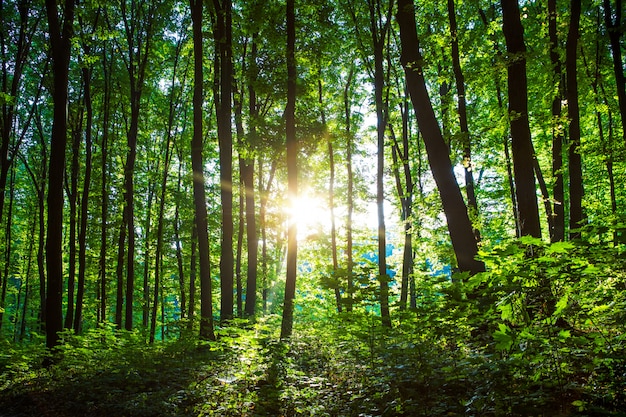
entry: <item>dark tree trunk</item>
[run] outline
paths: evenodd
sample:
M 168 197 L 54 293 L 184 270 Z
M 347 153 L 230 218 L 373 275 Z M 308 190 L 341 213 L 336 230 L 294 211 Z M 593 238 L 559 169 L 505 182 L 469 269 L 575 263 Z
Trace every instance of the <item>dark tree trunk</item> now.
M 152 179 L 148 179 L 148 191 L 146 211 L 146 216 L 144 226 L 145 233 L 144 240 L 143 279 L 143 292 L 142 315 L 142 325 L 144 329 L 147 329 L 149 324 L 150 308 L 150 284 L 149 286 L 150 268 L 153 255 L 150 242 L 152 238 L 151 234 L 152 222 L 152 208 L 155 191 L 155 185 Z M 159 163 L 156 163 L 156 170 L 159 171 Z M 159 267 L 155 265 L 155 270 Z
M 222 235 L 220 265 L 221 306 L 220 317 L 222 321 L 231 319 L 233 315 L 233 294 L 234 290 L 233 275 L 234 264 L 233 251 L 233 241 L 232 164 L 232 145 L 231 114 L 233 65 L 232 60 L 232 5 L 231 0 L 212 0 L 216 14 L 215 19 L 214 37 L 216 48 L 216 57 L 219 57 L 219 66 L 216 70 L 215 77 L 219 77 L 219 90 L 215 96 L 219 148 L 221 205 L 222 215 Z
M 81 199 L 79 236 L 78 237 L 79 252 L 78 257 L 79 266 L 74 323 L 74 330 L 77 335 L 82 331 L 82 317 L 85 288 L 85 279 L 87 259 L 86 258 L 86 248 L 87 244 L 86 240 L 88 209 L 92 164 L 92 136 L 93 114 L 91 91 L 91 70 L 84 67 L 82 71 L 84 88 L 84 100 L 86 116 L 85 135 L 85 169 L 83 183 L 83 194 Z
M 215 340 L 213 321 L 212 290 L 210 268 L 208 226 L 208 217 L 206 205 L 204 174 L 203 149 L 203 122 L 202 115 L 203 93 L 203 67 L 202 63 L 203 53 L 202 24 L 202 0 L 190 0 L 190 5 L 193 24 L 194 59 L 194 90 L 193 103 L 194 113 L 193 117 L 194 123 L 194 130 L 191 145 L 192 172 L 195 213 L 195 222 L 197 233 L 200 265 L 201 301 L 200 337 L 204 339 Z
M 454 0 L 448 0 L 448 15 L 452 41 L 451 45 L 453 70 L 454 74 L 457 93 L 457 106 L 461 136 L 463 147 L 463 164 L 464 168 L 467 202 L 470 213 L 470 218 L 475 218 L 478 214 L 478 208 L 475 193 L 475 187 L 473 175 L 473 168 L 471 154 L 471 138 L 468 125 L 465 86 L 465 80 L 460 63 L 460 57 L 458 41 L 458 32 Z M 473 229 L 478 242 L 480 239 L 480 233 L 477 227 Z
M 551 110 L 553 119 L 552 130 L 552 173 L 554 185 L 553 186 L 553 219 L 551 233 L 551 242 L 563 241 L 565 237 L 565 216 L 564 193 L 563 172 L 562 174 L 563 161 L 562 149 L 564 140 L 563 131 L 560 127 L 561 121 L 561 102 L 563 97 L 561 84 L 562 76 L 561 63 L 558 52 L 557 22 L 556 0 L 548 0 L 548 27 L 550 42 L 550 56 L 551 62 L 554 68 L 554 80 L 557 85 L 557 93 L 553 98 Z
M 63 324 L 62 304 L 63 300 L 63 261 L 62 257 L 63 229 L 63 183 L 65 167 L 65 155 L 67 135 L 67 120 L 68 76 L 75 5 L 73 0 L 64 1 L 62 21 L 59 20 L 57 2 L 53 0 L 46 0 L 46 7 L 52 56 L 54 89 L 52 96 L 54 105 L 54 115 L 51 139 L 48 192 L 47 200 L 48 206 L 46 253 L 47 278 L 46 321 L 46 346 L 50 349 L 57 347 L 59 339 L 58 333 L 62 330 Z
M 579 25 L 581 10 L 581 0 L 571 0 L 571 9 L 570 24 L 566 47 L 566 89 L 568 108 L 569 130 L 569 197 L 570 207 L 569 211 L 570 219 L 570 239 L 580 238 L 580 232 L 575 229 L 581 227 L 584 220 L 582 205 L 583 194 L 582 161 L 580 150 L 581 133 L 580 128 L 580 115 L 578 99 L 577 64 L 577 49 L 579 34 Z
M 410 94 L 419 127 L 422 134 L 433 175 L 439 191 L 444 211 L 447 218 L 448 227 L 459 269 L 473 273 L 484 271 L 485 267 L 482 262 L 475 259 L 478 249 L 473 230 L 461 192 L 453 172 L 448 150 L 435 116 L 427 91 L 425 81 L 419 65 L 422 60 L 419 48 L 415 19 L 413 0 L 399 0 L 397 19 L 399 25 L 402 49 L 401 61 L 405 69 L 407 88 Z
M 295 12 L 295 0 L 287 0 L 286 9 L 287 45 L 286 50 L 287 72 L 287 102 L 285 110 L 286 134 L 286 144 L 288 187 L 288 199 L 292 205 L 298 194 L 297 169 L 298 144 L 296 136 L 295 110 L 296 102 L 296 86 L 297 78 L 295 52 L 296 29 Z M 288 232 L 285 294 L 280 338 L 283 339 L 291 337 L 292 333 L 296 283 L 297 261 L 297 226 L 291 217 L 288 222 Z
M 528 116 L 526 61 L 526 50 L 517 0 L 501 0 L 503 15 L 503 30 L 506 41 L 508 56 L 508 83 L 509 113 L 511 129 L 513 166 L 519 217 L 519 222 L 522 236 L 529 235 L 535 237 L 541 237 L 541 228 L 539 216 L 534 173 L 533 151 Z
M 12 164 L 10 183 L 8 217 L 5 228 L 5 240 L 4 244 L 5 248 L 4 259 L 4 266 L 2 282 L 0 294 L 0 330 L 2 327 L 3 317 L 5 309 L 5 305 L 9 273 L 11 265 L 12 242 L 13 206 L 15 194 L 15 168 L 14 164 Z M 19 306 L 19 296 L 16 306 L 16 311 L 18 310 Z M 19 314 L 15 314 L 16 318 Z
M 172 139 L 172 133 L 174 130 L 174 123 L 176 115 L 176 84 L 177 72 L 182 42 L 179 42 L 176 47 L 173 66 L 172 77 L 170 88 L 168 120 L 165 144 L 165 153 L 161 179 L 157 221 L 157 239 L 155 251 L 155 262 L 153 302 L 150 322 L 149 341 L 152 345 L 155 339 L 159 292 L 162 287 L 161 280 L 163 265 L 162 258 L 164 239 L 165 205 L 167 194 L 167 186 L 171 160 L 172 151 L 171 147 Z M 184 306 L 181 306 L 181 311 L 184 311 Z
M 107 289 L 108 291 L 107 268 L 108 231 L 107 229 L 109 200 L 108 197 L 108 184 L 107 180 L 108 172 L 108 147 L 111 107 L 111 77 L 109 76 L 112 72 L 112 60 L 107 60 L 107 52 L 105 47 L 102 54 L 103 74 L 104 80 L 102 128 L 101 156 L 100 160 L 102 173 L 101 185 L 100 190 L 102 198 L 101 202 L 100 237 L 99 270 L 99 278 L 100 310 L 99 322 L 105 323 L 107 320 Z M 120 322 L 115 321 L 121 327 L 121 315 Z
M 69 205 L 69 230 L 68 253 L 67 305 L 64 326 L 67 329 L 73 329 L 74 309 L 74 298 L 76 275 L 76 264 L 77 212 L 78 190 L 79 159 L 82 131 L 82 110 L 76 110 L 76 114 L 70 115 L 70 120 L 72 125 L 70 128 L 72 140 L 71 149 L 72 155 L 70 167 L 69 184 L 66 182 Z
M 255 210 L 254 165 L 254 157 L 248 155 L 244 160 L 244 164 L 242 174 L 243 178 L 246 202 L 246 216 L 247 252 L 248 256 L 245 313 L 246 317 L 254 317 L 256 313 L 257 291 L 258 247 L 258 237 Z M 249 114 L 251 121 L 249 131 L 250 142 L 255 143 L 257 134 L 256 129 L 256 121 L 258 118 L 258 106 L 256 96 L 256 91 L 254 85 L 255 78 L 248 83 L 249 103 Z M 257 72 L 257 67 L 256 63 L 258 46 L 256 40 L 256 35 L 253 35 L 250 60 L 251 70 L 251 74 L 255 77 Z
M 332 138 L 327 129 L 326 118 L 324 107 L 323 92 L 322 76 L 321 72 L 322 70 L 320 65 L 318 80 L 318 103 L 320 107 L 320 114 L 323 134 L 326 138 L 327 142 L 329 159 L 329 169 L 330 173 L 328 198 L 331 224 L 331 246 L 332 268 L 333 279 L 337 278 L 338 269 L 337 242 L 337 237 L 335 213 L 335 205 L 334 201 L 335 197 L 334 189 L 335 185 L 335 171 L 334 152 Z M 342 303 L 339 285 L 334 288 L 337 312 L 342 313 Z
M 277 167 L 277 159 L 272 160 L 269 174 L 266 186 L 264 187 L 262 183 L 263 179 L 263 169 L 262 158 L 259 156 L 259 185 L 258 187 L 260 195 L 259 222 L 259 226 L 261 233 L 261 241 L 262 245 L 261 254 L 262 286 L 262 297 L 263 313 L 267 313 L 267 298 L 268 286 L 267 284 L 268 270 L 267 235 L 266 230 L 266 221 L 267 203 L 271 186 Z
M 134 176 L 137 153 L 137 144 L 139 129 L 139 118 L 146 71 L 154 29 L 156 4 L 149 2 L 131 2 L 131 11 L 127 10 L 126 1 L 121 1 L 121 8 L 128 50 L 128 55 L 126 61 L 130 87 L 130 122 L 127 134 L 127 144 L 128 150 L 125 167 L 124 176 L 125 225 L 127 226 L 128 242 L 126 265 L 125 321 L 124 326 L 126 330 L 133 330 L 133 312 L 135 281 L 135 245 L 134 192 Z
M 181 319 L 184 319 L 187 315 L 187 294 L 185 286 L 185 279 L 183 258 L 181 242 L 181 227 L 179 199 L 175 199 L 174 231 L 178 275 L 180 296 L 180 309 Z M 179 163 L 179 166 L 177 180 L 177 187 L 176 189 L 177 195 L 181 195 L 182 163 Z M 179 155 L 179 161 L 182 161 L 182 155 Z M 192 246 L 193 244 L 193 237 L 192 239 Z
M 611 47 L 618 99 L 619 107 L 621 116 L 623 137 L 626 145 L 626 83 L 622 59 L 622 54 L 621 35 L 624 30 L 624 22 L 622 18 L 623 9 L 622 0 L 615 0 L 615 20 L 612 19 L 613 13 L 611 9 L 610 0 L 603 0 L 604 16 Z
M 353 142 L 353 135 L 351 129 L 351 104 L 349 95 L 353 80 L 355 69 L 353 65 L 350 69 L 344 90 L 343 95 L 345 118 L 346 148 L 347 193 L 347 211 L 346 228 L 347 284 L 347 300 L 346 311 L 351 312 L 353 308 L 353 269 L 354 265 L 353 256 L 353 233 L 352 229 L 354 206 L 354 183 L 352 162 Z
M 126 210 L 123 210 L 118 241 L 117 261 L 116 268 L 116 295 L 115 318 L 115 322 L 118 329 L 122 329 L 123 324 L 124 288 L 124 247 L 126 239 L 126 227 L 124 226 L 126 223 Z
M 386 230 L 384 210 L 384 172 L 385 150 L 385 134 L 388 118 L 388 103 L 385 99 L 385 87 L 384 52 L 387 34 L 391 21 L 390 16 L 393 5 L 393 0 L 390 1 L 387 19 L 385 23 L 380 22 L 380 3 L 369 0 L 370 27 L 374 52 L 374 89 L 377 124 L 377 159 L 376 196 L 378 223 L 378 268 L 380 299 L 381 319 L 384 326 L 391 327 L 391 320 L 389 311 L 388 288 L 389 276 L 387 272 L 386 253 L 387 249 L 386 238 Z

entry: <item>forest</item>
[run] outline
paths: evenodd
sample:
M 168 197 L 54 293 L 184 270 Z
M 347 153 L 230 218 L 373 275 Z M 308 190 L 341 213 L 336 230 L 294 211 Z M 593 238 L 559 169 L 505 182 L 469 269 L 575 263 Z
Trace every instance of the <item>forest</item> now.
M 121 0 L 0 0 L 0 416 L 626 416 L 626 18 L 622 0 Z

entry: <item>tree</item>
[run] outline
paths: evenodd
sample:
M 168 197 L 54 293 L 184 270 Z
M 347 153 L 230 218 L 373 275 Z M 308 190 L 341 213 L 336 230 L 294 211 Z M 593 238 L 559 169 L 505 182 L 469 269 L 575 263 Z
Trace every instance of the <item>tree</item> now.
M 561 63 L 558 51 L 559 45 L 557 33 L 557 25 L 556 0 L 548 0 L 548 27 L 550 42 L 550 56 L 551 62 L 554 68 L 554 77 L 555 91 L 552 103 L 551 110 L 553 119 L 552 132 L 552 175 L 554 179 L 553 194 L 553 230 L 551 230 L 551 241 L 555 242 L 564 240 L 565 234 L 565 212 L 564 195 L 563 172 L 562 173 L 563 159 L 562 150 L 564 137 L 561 125 L 562 77 Z
M 222 321 L 233 318 L 233 272 L 234 267 L 233 250 L 233 240 L 232 165 L 232 143 L 231 116 L 233 66 L 232 61 L 232 5 L 231 0 L 213 0 L 215 14 L 214 18 L 215 24 L 213 29 L 216 52 L 215 85 L 214 92 L 216 108 L 219 148 L 220 182 L 220 190 L 222 217 L 222 232 L 220 266 L 221 300 L 220 316 Z
M 626 78 L 624 75 L 624 70 L 622 58 L 622 48 L 620 38 L 624 30 L 622 17 L 623 9 L 622 0 L 615 0 L 615 10 L 613 13 L 610 0 L 603 0 L 605 22 L 610 42 L 613 61 L 613 68 L 615 76 L 620 114 L 622 123 L 622 134 L 626 145 Z M 613 20 L 613 15 L 616 18 Z
M 580 125 L 580 113 L 578 99 L 577 62 L 577 56 L 579 32 L 579 25 L 581 9 L 581 4 L 580 0 L 571 0 L 571 7 L 570 25 L 568 33 L 566 48 L 567 97 L 569 126 L 569 139 L 570 143 L 568 155 L 569 165 L 569 194 L 570 208 L 569 212 L 570 216 L 570 237 L 580 237 L 580 232 L 571 232 L 581 226 L 584 216 L 582 206 L 583 192 L 582 164 L 580 152 L 580 142 L 581 138 Z
M 412 0 L 399 0 L 398 5 L 397 20 L 400 30 L 400 36 L 402 49 L 401 62 L 405 71 L 406 82 L 418 123 L 425 145 L 430 165 L 441 199 L 459 269 L 473 273 L 484 271 L 484 263 L 476 259 L 478 249 L 470 219 L 457 182 L 454 176 L 448 150 L 434 113 L 426 87 L 425 80 L 421 66 L 423 60 L 419 51 L 419 45 L 416 26 L 414 5 Z
M 202 29 L 203 13 L 202 0 L 190 0 L 190 5 L 192 20 L 194 55 L 194 80 L 193 113 L 194 129 L 191 150 L 193 188 L 195 212 L 195 224 L 197 236 L 200 272 L 201 302 L 200 337 L 204 339 L 215 340 L 213 321 L 212 294 L 209 253 L 209 245 L 204 175 L 203 148 L 203 124 L 202 115 L 203 93 L 203 46 Z
M 135 211 L 134 207 L 135 191 L 134 177 L 137 154 L 137 144 L 139 132 L 139 119 L 143 92 L 144 90 L 151 47 L 155 33 L 157 2 L 132 1 L 129 8 L 126 0 L 121 2 L 121 10 L 127 49 L 127 56 L 123 57 L 129 79 L 130 88 L 129 92 L 130 120 L 127 132 L 127 145 L 128 149 L 124 172 L 124 197 L 125 201 L 123 227 L 127 228 L 128 244 L 126 262 L 125 323 L 125 330 L 132 330 L 133 324 L 133 312 L 135 272 Z M 120 238 L 122 247 L 124 241 Z
M 287 172 L 288 182 L 288 200 L 292 205 L 298 194 L 297 169 L 298 144 L 296 136 L 295 108 L 296 104 L 296 85 L 297 79 L 295 49 L 296 33 L 295 0 L 287 0 L 286 8 L 287 42 L 286 52 L 287 66 L 287 104 L 285 110 L 286 136 Z M 285 339 L 291 337 L 293 325 L 293 317 L 295 296 L 297 265 L 297 224 L 291 217 L 288 221 L 288 233 L 285 294 L 280 338 Z
M 59 333 L 63 326 L 62 306 L 63 296 L 63 231 L 63 185 L 65 162 L 65 152 L 67 136 L 67 111 L 69 66 L 75 6 L 74 0 L 67 0 L 61 6 L 55 0 L 46 0 L 46 10 L 51 49 L 54 84 L 54 90 L 52 95 L 54 106 L 54 116 L 51 140 L 49 174 L 47 203 L 48 209 L 46 251 L 47 279 L 46 320 L 46 344 L 49 349 L 55 348 L 59 340 Z M 59 6 L 63 7 L 61 18 L 58 13 Z
M 522 236 L 529 235 L 535 237 L 541 237 L 541 229 L 535 185 L 533 151 L 528 115 L 526 60 L 526 49 L 524 41 L 524 30 L 521 23 L 517 0 L 501 0 L 503 16 L 503 30 L 506 42 L 508 55 L 507 74 L 510 126 L 511 130 L 513 162 L 516 196 L 518 207 L 519 222 Z

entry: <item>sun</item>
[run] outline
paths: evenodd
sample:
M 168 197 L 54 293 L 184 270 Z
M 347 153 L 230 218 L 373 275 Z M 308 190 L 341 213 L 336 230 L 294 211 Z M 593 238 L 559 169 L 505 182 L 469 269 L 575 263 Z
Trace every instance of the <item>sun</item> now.
M 330 228 L 331 218 L 330 209 L 327 202 L 321 197 L 310 194 L 303 193 L 293 200 L 290 206 L 286 207 L 286 211 L 290 222 L 295 222 L 298 229 L 298 240 L 306 239 L 325 231 Z

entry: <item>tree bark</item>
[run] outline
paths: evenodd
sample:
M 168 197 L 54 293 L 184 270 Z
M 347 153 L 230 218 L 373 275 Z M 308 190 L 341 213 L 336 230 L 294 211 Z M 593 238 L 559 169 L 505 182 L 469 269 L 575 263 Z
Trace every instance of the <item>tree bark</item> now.
M 468 125 L 465 85 L 465 78 L 460 63 L 460 57 L 458 41 L 458 32 L 454 0 L 448 0 L 448 15 L 450 26 L 451 37 L 452 63 L 457 93 L 457 106 L 461 138 L 463 146 L 463 163 L 466 189 L 467 203 L 470 213 L 470 219 L 478 217 L 478 207 L 475 192 L 475 187 L 473 175 L 473 167 L 471 153 L 471 138 Z M 478 242 L 480 240 L 480 232 L 478 228 L 474 228 L 474 233 Z
M 565 237 L 565 214 L 563 172 L 563 159 L 562 150 L 564 137 L 561 125 L 561 102 L 563 97 L 562 90 L 562 76 L 561 63 L 558 52 L 557 22 L 556 0 L 548 0 L 548 27 L 550 42 L 550 56 L 551 62 L 554 68 L 554 80 L 557 87 L 557 91 L 554 96 L 551 109 L 553 119 L 552 132 L 552 173 L 554 185 L 553 188 L 553 218 L 551 234 L 551 242 L 563 241 Z
M 232 61 L 232 5 L 231 0 L 212 0 L 216 14 L 214 34 L 216 49 L 216 54 L 219 58 L 219 71 L 214 75 L 219 78 L 219 92 L 215 96 L 219 147 L 221 208 L 222 212 L 222 233 L 220 267 L 221 304 L 220 317 L 222 321 L 231 319 L 233 315 L 233 295 L 234 290 L 233 275 L 234 264 L 233 251 L 233 234 L 232 169 L 232 144 L 231 115 L 233 66 Z
M 48 192 L 47 201 L 48 207 L 46 253 L 47 279 L 46 320 L 46 346 L 50 349 L 55 348 L 59 341 L 58 333 L 62 330 L 63 324 L 62 306 L 63 300 L 63 265 L 62 252 L 63 234 L 63 181 L 64 177 L 67 123 L 68 78 L 75 5 L 74 0 L 65 0 L 63 7 L 62 22 L 58 15 L 58 6 L 56 0 L 45 0 L 52 56 L 54 89 L 52 96 L 54 107 L 54 115 L 51 139 Z
M 522 236 L 529 235 L 535 237 L 541 237 L 541 228 L 539 216 L 533 164 L 533 151 L 528 116 L 526 58 L 526 48 L 524 42 L 523 28 L 521 22 L 517 0 L 501 0 L 503 15 L 503 30 L 506 42 L 508 55 L 508 83 L 509 113 L 511 129 L 513 166 L 520 227 Z
M 604 16 L 611 47 L 616 84 L 618 100 L 622 124 L 622 134 L 626 145 L 626 82 L 622 60 L 622 55 L 621 51 L 622 47 L 620 38 L 624 30 L 624 23 L 622 19 L 623 8 L 622 4 L 622 0 L 615 0 L 615 21 L 611 20 L 613 14 L 611 9 L 610 0 L 603 0 Z
M 85 169 L 83 183 L 83 194 L 81 200 L 81 206 L 78 242 L 79 246 L 78 260 L 79 266 L 77 288 L 75 313 L 74 322 L 74 330 L 77 335 L 82 331 L 82 317 L 85 288 L 85 280 L 87 259 L 86 258 L 86 245 L 87 223 L 92 164 L 92 137 L 93 111 L 91 93 L 91 69 L 87 68 L 83 68 L 82 72 L 84 88 L 84 102 L 86 115 L 85 136 Z
M 296 29 L 295 10 L 295 0 L 287 0 L 286 7 L 287 44 L 286 52 L 287 70 L 287 102 L 285 110 L 286 134 L 286 144 L 288 187 L 288 199 L 292 206 L 298 194 L 297 165 L 298 145 L 296 135 L 295 108 L 296 102 L 296 86 L 297 78 L 295 52 Z M 285 339 L 292 336 L 297 266 L 297 225 L 291 217 L 288 221 L 288 235 L 286 269 L 286 279 L 283 312 L 280 338 Z
M 203 93 L 203 67 L 202 63 L 203 53 L 202 24 L 203 11 L 202 0 L 190 0 L 193 30 L 194 58 L 194 89 L 193 102 L 194 112 L 193 116 L 194 124 L 193 138 L 191 144 L 191 151 L 193 187 L 195 212 L 195 223 L 197 232 L 200 269 L 201 297 L 201 309 L 200 338 L 211 340 L 215 339 L 213 322 L 212 291 L 210 268 L 208 230 L 208 217 L 206 205 L 205 193 L 203 151 L 203 122 L 202 115 Z
M 405 71 L 407 86 L 411 98 L 418 123 L 426 148 L 432 172 L 439 191 L 459 269 L 473 273 L 484 271 L 484 263 L 475 259 L 478 249 L 473 230 L 461 192 L 454 175 L 448 149 L 436 119 L 427 91 L 424 77 L 420 65 L 422 59 L 419 49 L 415 19 L 413 0 L 399 0 L 397 19 L 400 30 L 400 34 L 402 49 L 401 61 Z
M 570 24 L 566 47 L 566 87 L 568 108 L 569 130 L 569 139 L 570 143 L 568 155 L 569 159 L 569 197 L 570 207 L 569 211 L 570 219 L 569 225 L 570 231 L 570 239 L 580 238 L 581 234 L 577 229 L 582 226 L 584 219 L 582 204 L 583 195 L 582 162 L 580 151 L 581 132 L 580 127 L 580 113 L 578 99 L 577 64 L 577 50 L 579 34 L 579 25 L 581 10 L 581 0 L 571 0 L 571 9 Z

